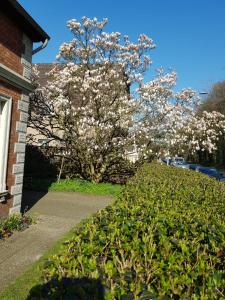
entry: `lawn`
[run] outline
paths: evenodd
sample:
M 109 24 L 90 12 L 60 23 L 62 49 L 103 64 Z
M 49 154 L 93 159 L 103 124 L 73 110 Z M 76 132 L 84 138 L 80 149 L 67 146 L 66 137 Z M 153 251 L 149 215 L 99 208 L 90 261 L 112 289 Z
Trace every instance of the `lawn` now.
M 28 183 L 30 184 L 25 183 L 25 189 L 35 190 L 42 191 L 55 191 L 72 192 L 76 192 L 95 195 L 116 196 L 120 193 L 122 189 L 122 185 L 117 184 L 105 183 L 93 183 L 85 180 L 79 179 L 68 179 L 60 180 L 59 182 L 55 182 L 49 179 L 40 179 L 38 180 L 36 179 L 32 181 Z

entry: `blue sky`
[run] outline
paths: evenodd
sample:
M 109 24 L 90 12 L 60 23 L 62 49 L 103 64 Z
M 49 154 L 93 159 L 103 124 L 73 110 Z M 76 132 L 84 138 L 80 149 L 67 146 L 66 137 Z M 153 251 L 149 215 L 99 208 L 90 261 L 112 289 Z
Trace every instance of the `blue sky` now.
M 152 66 L 146 78 L 148 79 L 154 75 L 154 70 L 158 67 L 171 68 L 176 70 L 178 74 L 178 88 L 191 87 L 200 92 L 209 90 L 213 83 L 225 79 L 225 0 L 219 0 L 114 0 L 115 1 L 93 0 L 18 0 L 23 6 L 51 37 L 51 40 L 47 48 L 40 53 L 34 56 L 34 62 L 50 62 L 54 61 L 60 45 L 63 41 L 70 41 L 72 36 L 66 27 L 67 20 L 74 18 L 79 19 L 83 16 L 102 18 L 106 17 L 110 20 L 106 31 L 118 31 L 129 36 L 132 41 L 135 41 L 138 34 L 145 33 L 154 39 L 157 47 L 151 54 L 151 58 L 153 62 Z

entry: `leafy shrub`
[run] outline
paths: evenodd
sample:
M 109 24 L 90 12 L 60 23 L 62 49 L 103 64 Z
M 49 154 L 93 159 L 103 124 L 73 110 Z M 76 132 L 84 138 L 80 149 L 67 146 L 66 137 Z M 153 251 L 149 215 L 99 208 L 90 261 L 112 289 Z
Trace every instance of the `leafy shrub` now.
M 91 300 L 104 300 L 104 288 L 99 280 L 87 278 L 62 278 L 61 280 L 57 280 L 53 279 L 45 284 L 43 285 L 38 285 L 32 288 L 30 294 L 25 300 L 43 299 L 56 300 L 61 299 L 82 300 L 80 299 Z M 44 294 L 44 299 L 43 297 Z
M 27 228 L 32 222 L 32 218 L 31 216 L 16 214 L 10 216 L 9 217 L 4 219 L 0 219 L 0 239 L 3 239 L 8 237 L 12 235 L 13 231 L 21 231 Z
M 109 166 L 108 167 L 103 177 L 103 182 L 109 182 L 117 184 L 126 184 L 129 179 L 134 175 L 137 169 L 136 165 L 128 160 L 123 158 L 124 157 L 118 157 L 114 162 L 113 160 L 113 164 Z
M 61 253 L 50 258 L 45 267 L 43 274 L 45 282 L 60 282 L 64 278 L 86 278 L 100 280 L 104 288 L 104 299 L 111 299 L 221 299 L 225 298 L 225 185 L 203 175 L 187 170 L 175 169 L 155 163 L 143 166 L 127 186 L 114 204 L 99 212 L 76 230 L 73 239 L 67 242 Z M 80 299 L 89 299 L 92 291 L 88 290 Z M 39 288 L 39 297 L 43 289 Z M 54 289 L 59 290 L 54 285 Z

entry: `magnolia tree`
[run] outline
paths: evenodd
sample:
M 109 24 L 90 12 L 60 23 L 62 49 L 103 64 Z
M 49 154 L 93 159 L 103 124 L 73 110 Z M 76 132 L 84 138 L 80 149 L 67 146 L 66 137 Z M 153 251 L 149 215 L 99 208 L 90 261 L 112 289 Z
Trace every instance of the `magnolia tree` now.
M 101 181 L 106 169 L 124 154 L 125 148 L 131 141 L 130 129 L 133 124 L 133 117 L 137 104 L 130 94 L 130 84 L 140 81 L 140 74 L 144 72 L 150 64 L 149 51 L 155 47 L 152 40 L 144 34 L 140 35 L 136 44 L 131 43 L 127 36 L 122 37 L 120 33 L 107 33 L 103 31 L 107 23 L 106 19 L 99 22 L 96 18 L 92 19 L 83 17 L 80 23 L 75 19 L 68 22 L 68 26 L 74 37 L 71 42 L 63 44 L 60 48 L 58 58 L 63 64 L 60 68 L 56 67 L 49 75 L 52 80 L 44 87 L 37 87 L 33 97 L 31 111 L 30 126 L 49 137 L 63 142 L 65 146 L 64 155 L 78 165 L 82 176 L 96 182 Z
M 200 115 L 196 114 L 191 116 L 183 123 L 182 127 L 177 130 L 174 135 L 170 140 L 171 148 L 175 148 L 181 152 L 186 153 L 194 154 L 199 152 L 206 152 L 211 153 L 217 150 L 217 143 L 220 137 L 224 135 L 225 125 L 225 116 L 217 111 L 209 112 L 203 111 Z
M 175 92 L 174 89 L 176 85 L 177 77 L 176 73 L 173 71 L 165 74 L 162 68 L 157 71 L 157 76 L 149 82 L 140 86 L 137 91 L 139 99 L 139 111 L 136 119 L 137 129 L 135 134 L 137 143 L 145 156 L 151 155 L 158 156 L 165 154 L 169 154 L 169 150 L 171 150 L 171 140 L 178 129 L 180 129 L 189 117 L 194 114 L 194 110 L 199 101 L 199 100 L 194 91 L 190 89 L 185 89 L 180 92 Z
M 191 89 L 184 90 L 178 93 L 173 93 L 170 86 L 174 84 L 175 74 L 171 73 L 165 75 L 150 83 L 145 85 L 141 91 L 141 95 L 142 99 L 141 104 L 142 109 L 139 130 L 137 131 L 138 135 L 137 141 L 139 141 L 142 152 L 145 157 L 151 156 L 158 157 L 164 155 L 171 155 L 184 154 L 193 156 L 202 152 L 213 153 L 217 148 L 218 141 L 225 133 L 225 116 L 216 111 L 208 112 L 204 111 L 200 114 L 196 112 L 196 107 L 200 104 L 199 99 Z M 161 82 L 161 86 L 156 84 Z M 149 89 L 149 84 L 153 87 Z
M 30 125 L 49 138 L 63 143 L 64 147 L 63 156 L 78 167 L 82 176 L 96 182 L 101 181 L 107 169 L 123 156 L 128 148 L 133 145 L 137 147 L 140 156 L 150 154 L 159 155 L 163 152 L 173 151 L 176 142 L 183 151 L 182 145 L 187 145 L 191 139 L 199 139 L 199 133 L 191 137 L 190 132 L 186 129 L 190 122 L 193 129 L 206 120 L 205 113 L 201 116 L 195 116 L 195 109 L 199 99 L 191 88 L 174 93 L 177 77 L 175 72 L 165 73 L 160 68 L 154 79 L 147 83 L 144 82 L 143 75 L 152 63 L 149 55 L 150 51 L 155 48 L 152 39 L 144 34 L 139 35 L 137 43 L 132 43 L 127 36 L 122 36 L 119 32 L 107 33 L 104 30 L 108 20 L 100 21 L 83 17 L 81 21 L 73 20 L 68 21 L 68 27 L 73 35 L 72 41 L 61 46 L 57 57 L 61 63 L 56 65 L 49 75 L 50 80 L 46 86 L 38 86 L 32 97 L 30 113 Z M 214 144 L 215 131 L 201 132 L 201 140 L 198 144 L 200 148 L 209 146 L 208 139 Z M 207 120 L 210 129 L 211 124 L 215 124 L 213 113 Z M 218 132 L 221 132 L 224 123 L 219 123 Z M 39 75 L 34 73 L 34 78 Z
M 163 69 L 159 69 L 156 78 L 146 84 L 144 84 L 138 89 L 139 97 L 139 118 L 137 118 L 139 125 L 136 132 L 136 140 L 140 148 L 145 156 L 155 156 L 183 154 L 194 154 L 200 151 L 206 151 L 211 153 L 217 149 L 217 142 L 220 136 L 225 134 L 225 116 L 215 111 L 209 113 L 204 111 L 200 114 L 195 112 L 201 103 L 200 99 L 192 89 L 188 88 L 178 92 L 174 92 L 174 88 L 176 84 L 177 77 L 175 72 L 164 74 Z

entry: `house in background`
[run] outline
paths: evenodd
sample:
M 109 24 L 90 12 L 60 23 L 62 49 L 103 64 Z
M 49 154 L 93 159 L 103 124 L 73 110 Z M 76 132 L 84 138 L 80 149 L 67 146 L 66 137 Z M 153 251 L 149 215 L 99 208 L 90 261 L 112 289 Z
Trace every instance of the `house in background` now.
M 20 212 L 22 195 L 23 176 L 25 155 L 26 132 L 27 126 L 29 99 L 29 94 L 32 90 L 31 79 L 31 71 L 32 55 L 44 48 L 47 44 L 49 37 L 43 30 L 22 7 L 16 0 L 2 0 L 0 7 L 0 217 L 5 216 L 11 213 Z M 33 43 L 40 43 L 42 44 L 33 51 Z

